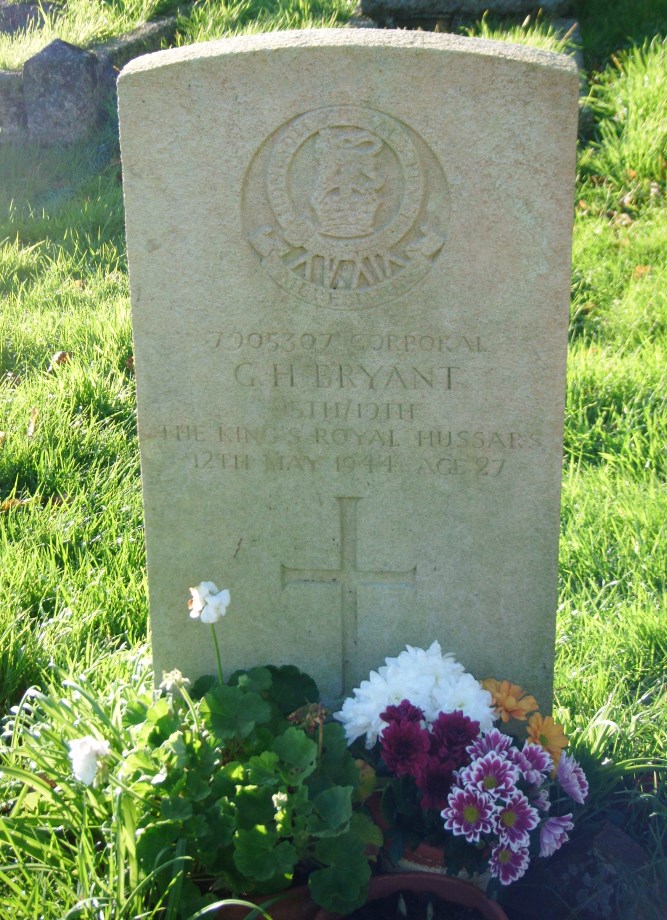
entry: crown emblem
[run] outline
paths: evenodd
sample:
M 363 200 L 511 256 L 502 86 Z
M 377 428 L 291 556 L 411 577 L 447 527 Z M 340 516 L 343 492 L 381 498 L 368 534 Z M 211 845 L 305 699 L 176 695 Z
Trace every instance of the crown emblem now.
M 323 235 L 344 238 L 364 236 L 373 233 L 376 213 L 381 203 L 380 191 L 385 181 L 381 174 L 377 157 L 384 143 L 376 136 L 363 128 L 339 127 L 326 127 L 318 133 L 315 150 L 318 166 L 314 190 L 309 200 L 316 214 L 319 232 Z

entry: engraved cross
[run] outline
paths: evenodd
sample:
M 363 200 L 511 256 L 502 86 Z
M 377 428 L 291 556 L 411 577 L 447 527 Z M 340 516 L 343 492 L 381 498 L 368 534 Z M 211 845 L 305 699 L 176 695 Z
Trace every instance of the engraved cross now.
M 416 566 L 403 572 L 362 571 L 358 568 L 357 551 L 357 508 L 360 497 L 337 497 L 340 525 L 340 562 L 336 569 L 298 569 L 281 565 L 281 583 L 283 588 L 291 584 L 311 584 L 320 583 L 340 586 L 342 631 L 342 668 L 343 692 L 349 692 L 350 669 L 357 645 L 358 611 L 357 591 L 360 586 L 380 586 L 416 589 Z

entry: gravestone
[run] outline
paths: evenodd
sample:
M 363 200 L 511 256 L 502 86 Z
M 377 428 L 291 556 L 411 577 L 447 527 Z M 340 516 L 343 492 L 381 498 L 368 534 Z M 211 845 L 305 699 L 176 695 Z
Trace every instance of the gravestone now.
M 436 638 L 479 677 L 495 676 L 528 686 L 548 708 L 553 668 L 566 339 L 578 81 L 575 65 L 565 57 L 487 41 L 423 33 L 325 30 L 239 37 L 150 55 L 131 62 L 120 78 L 119 91 L 155 673 L 178 666 L 187 676 L 216 672 L 209 628 L 187 618 L 188 588 L 206 579 L 231 590 L 232 602 L 218 630 L 226 671 L 263 663 L 295 663 L 314 675 L 331 701 L 408 644 L 427 647 Z

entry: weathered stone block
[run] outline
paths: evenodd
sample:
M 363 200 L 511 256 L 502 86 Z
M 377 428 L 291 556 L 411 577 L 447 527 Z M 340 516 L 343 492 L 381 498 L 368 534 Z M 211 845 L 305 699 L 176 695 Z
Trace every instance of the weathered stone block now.
M 33 140 L 43 144 L 72 143 L 81 139 L 99 124 L 100 110 L 98 90 L 98 63 L 96 55 L 61 40 L 57 39 L 28 61 L 23 68 L 23 90 L 29 136 Z

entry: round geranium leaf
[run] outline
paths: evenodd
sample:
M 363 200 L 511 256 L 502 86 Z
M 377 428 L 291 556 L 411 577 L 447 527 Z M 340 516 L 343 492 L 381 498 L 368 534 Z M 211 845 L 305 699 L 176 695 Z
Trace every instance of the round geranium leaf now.
M 313 679 L 293 665 L 287 665 L 279 667 L 270 666 L 266 669 L 272 674 L 272 696 L 277 706 L 284 715 L 288 715 L 303 706 L 319 702 L 319 690 Z
M 317 744 L 300 729 L 291 726 L 280 736 L 276 739 L 273 745 L 273 751 L 278 754 L 283 762 L 288 765 L 288 770 L 284 772 L 284 779 L 291 781 L 301 781 L 315 770 L 317 759 Z

